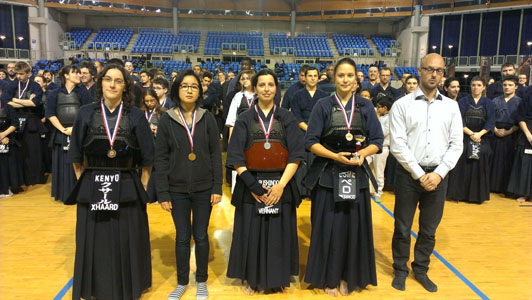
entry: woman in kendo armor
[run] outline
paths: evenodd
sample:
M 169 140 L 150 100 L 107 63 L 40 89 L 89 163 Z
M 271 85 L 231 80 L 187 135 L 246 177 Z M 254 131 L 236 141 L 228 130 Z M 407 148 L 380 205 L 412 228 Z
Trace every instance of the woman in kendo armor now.
M 471 81 L 471 94 L 463 98 L 459 99 L 458 104 L 462 115 L 464 138 L 464 150 L 454 169 L 450 173 L 447 197 L 453 200 L 480 204 L 490 199 L 490 158 L 492 153 L 488 137 L 495 125 L 496 116 L 493 101 L 483 95 L 486 85 L 484 79 L 478 76 L 474 76 Z
M 316 155 L 305 180 L 307 187 L 312 189 L 311 223 L 312 228 L 305 281 L 325 291 L 329 296 L 347 295 L 355 289 L 377 284 L 372 228 L 372 223 L 368 176 L 372 176 L 365 158 L 379 152 L 382 147 L 384 136 L 372 103 L 368 100 L 352 93 L 356 80 L 357 66 L 351 58 L 344 58 L 337 63 L 334 69 L 335 94 L 321 100 L 313 107 L 305 140 L 305 146 Z
M 136 107 L 131 107 L 133 80 L 121 66 L 110 64 L 104 68 L 97 80 L 96 102 L 81 107 L 73 126 L 68 157 L 73 164 L 78 182 L 65 204 L 77 204 L 76 245 L 72 299 L 138 299 L 151 285 L 151 262 L 149 233 L 146 206 L 148 197 L 145 191 L 147 186 L 154 157 L 154 144 L 153 135 L 143 112 Z M 136 172 L 142 168 L 141 176 Z
M 244 294 L 251 295 L 258 291 L 268 291 L 279 292 L 290 286 L 290 277 L 298 274 L 299 262 L 296 209 L 301 201 L 297 186 L 293 177 L 300 161 L 304 158 L 303 135 L 294 116 L 290 112 L 275 105 L 274 99 L 278 85 L 278 79 L 270 69 L 262 69 L 252 79 L 252 85 L 257 98 L 251 108 L 241 114 L 236 121 L 228 148 L 227 165 L 233 167 L 238 173 L 236 183 L 231 202 L 235 208 L 233 233 L 227 273 L 227 277 L 239 279 L 244 283 Z
M 66 66 L 61 69 L 59 74 L 61 82 L 61 88 L 55 89 L 49 92 L 46 98 L 46 112 L 45 116 L 53 126 L 55 130 L 52 133 L 51 139 L 53 147 L 52 152 L 52 179 L 51 196 L 60 201 L 65 201 L 72 190 L 76 182 L 75 174 L 72 165 L 67 159 L 68 152 L 70 144 L 70 136 L 72 133 L 72 126 L 81 106 L 90 103 L 92 99 L 84 87 L 80 85 L 80 71 L 78 67 L 74 66 Z

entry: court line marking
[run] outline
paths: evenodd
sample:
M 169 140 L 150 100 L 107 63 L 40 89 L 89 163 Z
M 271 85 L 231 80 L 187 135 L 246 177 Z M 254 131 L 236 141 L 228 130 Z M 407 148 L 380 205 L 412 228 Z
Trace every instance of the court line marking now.
M 439 260 L 450 270 L 461 280 L 473 291 L 483 300 L 490 300 L 490 298 L 488 297 L 470 281 L 462 274 L 450 263 L 442 256 L 435 250 L 431 253 Z M 375 202 L 374 197 L 371 195 L 371 199 L 383 209 L 389 215 L 395 220 L 394 214 L 386 207 L 381 203 Z M 418 238 L 417 234 L 411 230 L 411 235 L 416 239 Z
M 518 205 L 521 207 L 532 207 L 532 205 Z
M 72 286 L 73 284 L 73 277 L 71 277 L 71 278 L 59 292 L 53 299 L 54 300 L 61 300 Z

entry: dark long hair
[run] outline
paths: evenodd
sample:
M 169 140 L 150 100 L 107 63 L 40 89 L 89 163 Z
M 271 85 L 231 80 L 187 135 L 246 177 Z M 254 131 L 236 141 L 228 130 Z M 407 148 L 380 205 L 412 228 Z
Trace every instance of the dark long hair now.
M 135 105 L 135 97 L 133 91 L 134 82 L 131 77 L 125 69 L 121 66 L 114 64 L 108 64 L 98 75 L 96 82 L 96 87 L 94 103 L 99 103 L 103 97 L 102 83 L 103 79 L 107 73 L 111 69 L 115 69 L 119 70 L 122 74 L 124 79 L 125 88 L 122 96 L 122 100 L 126 108 L 128 108 Z
M 180 86 L 186 76 L 194 76 L 194 77 L 197 81 L 199 88 L 199 94 L 198 99 L 197 99 L 195 104 L 196 108 L 200 106 L 202 104 L 203 100 L 203 91 L 200 79 L 199 78 L 194 72 L 192 69 L 188 69 L 179 73 L 178 77 L 177 78 L 172 84 L 170 91 L 170 96 L 172 101 L 181 108 L 181 100 L 179 97 L 179 92 Z
M 157 117 L 160 118 L 160 115 L 161 111 L 166 111 L 160 104 L 156 93 L 154 89 L 152 88 L 147 88 L 142 91 L 141 98 L 141 102 L 140 106 L 142 111 L 146 112 L 149 110 L 146 106 L 144 101 L 146 96 L 151 96 L 155 99 L 156 105 L 154 109 L 156 112 Z
M 61 87 L 65 87 L 66 81 L 65 75 L 67 75 L 74 71 L 78 73 L 80 73 L 80 69 L 77 66 L 69 65 L 68 66 L 64 66 L 59 72 L 60 81 L 61 83 Z

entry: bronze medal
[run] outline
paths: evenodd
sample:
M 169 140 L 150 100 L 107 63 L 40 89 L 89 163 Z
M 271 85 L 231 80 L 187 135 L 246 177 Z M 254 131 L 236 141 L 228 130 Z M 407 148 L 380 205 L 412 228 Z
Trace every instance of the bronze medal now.
M 194 153 L 189 153 L 188 155 L 188 159 L 191 161 L 195 161 L 196 159 L 196 154 Z
M 117 153 L 116 150 L 111 148 L 111 149 L 108 150 L 107 153 L 108 158 L 115 158 Z
M 345 136 L 346 140 L 348 141 L 352 141 L 353 139 L 353 133 L 352 135 L 349 131 Z

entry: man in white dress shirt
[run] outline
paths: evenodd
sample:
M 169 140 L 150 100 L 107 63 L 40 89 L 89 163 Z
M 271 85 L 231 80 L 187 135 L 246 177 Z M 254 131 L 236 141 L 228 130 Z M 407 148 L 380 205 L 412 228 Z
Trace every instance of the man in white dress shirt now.
M 395 227 L 392 241 L 393 265 L 395 276 L 391 286 L 399 290 L 405 290 L 405 280 L 409 271 L 407 265 L 410 255 L 410 233 L 413 220 L 418 204 L 420 208 L 418 237 L 414 249 L 414 260 L 411 265 L 416 279 L 428 292 L 437 292 L 437 286 L 427 276 L 430 257 L 435 245 L 435 234 L 442 217 L 448 182 L 447 174 L 456 164 L 463 150 L 463 126 L 460 111 L 456 102 L 440 94 L 437 88 L 444 73 L 444 61 L 440 55 L 434 53 L 426 56 L 418 69 L 420 76 L 420 85 L 416 91 L 401 98 L 394 103 L 390 112 L 390 150 L 400 164 L 395 177 Z

